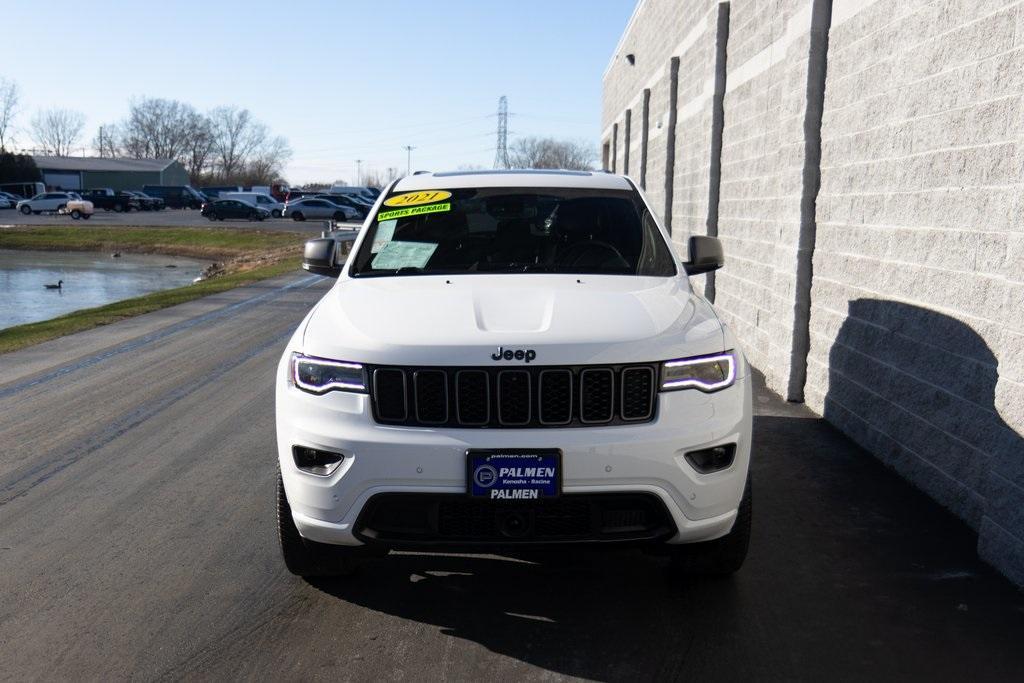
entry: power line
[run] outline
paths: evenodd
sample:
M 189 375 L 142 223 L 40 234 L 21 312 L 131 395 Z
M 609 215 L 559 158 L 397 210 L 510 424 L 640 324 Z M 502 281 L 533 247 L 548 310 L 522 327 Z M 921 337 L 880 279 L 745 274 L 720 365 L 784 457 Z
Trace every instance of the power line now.
M 497 116 L 498 118 L 496 152 L 493 166 L 497 169 L 506 169 L 510 168 L 507 147 L 508 125 L 508 104 L 507 97 L 502 95 L 499 100 Z

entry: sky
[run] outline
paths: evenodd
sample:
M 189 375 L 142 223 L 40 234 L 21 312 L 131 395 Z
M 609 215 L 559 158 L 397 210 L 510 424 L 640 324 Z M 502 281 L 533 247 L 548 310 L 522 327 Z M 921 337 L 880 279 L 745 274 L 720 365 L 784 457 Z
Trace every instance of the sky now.
M 29 120 L 34 111 L 57 106 L 81 111 L 88 119 L 81 144 L 87 148 L 99 125 L 122 120 L 133 97 L 160 97 L 188 102 L 201 111 L 225 104 L 249 108 L 256 118 L 287 139 L 294 153 L 285 173 L 291 184 L 340 179 L 355 183 L 358 158 L 362 169 L 406 168 L 406 145 L 412 145 L 412 169 L 442 170 L 468 166 L 493 166 L 499 96 L 509 97 L 509 141 L 531 135 L 578 139 L 597 147 L 600 133 L 601 77 L 635 4 L 634 0 L 441 0 L 425 2 L 363 0 L 247 2 L 175 0 L 120 2 L 93 0 L 84 15 L 81 2 L 4 2 L 4 27 L 46 27 L 42 30 L 5 30 L 0 45 L 0 76 L 17 81 L 22 93 L 16 143 L 30 147 Z

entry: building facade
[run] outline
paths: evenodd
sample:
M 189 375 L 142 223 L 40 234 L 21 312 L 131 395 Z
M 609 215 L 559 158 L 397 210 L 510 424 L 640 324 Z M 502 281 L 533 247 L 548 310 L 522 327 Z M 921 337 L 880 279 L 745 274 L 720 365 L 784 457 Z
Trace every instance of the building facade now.
M 43 181 L 49 189 L 80 190 L 95 188 L 111 188 L 115 190 L 141 190 L 144 185 L 189 185 L 188 174 L 182 165 L 175 160 L 102 158 L 98 157 L 68 157 L 34 156 L 35 161 L 43 176 Z
M 979 533 L 979 555 L 1020 585 L 1024 585 L 1024 218 L 1024 6 L 1008 0 L 640 0 L 604 74 L 602 154 L 605 167 L 640 181 L 684 255 L 688 236 L 711 234 L 722 240 L 728 265 L 716 274 L 694 279 L 740 339 L 771 388 L 790 400 L 803 401 L 900 474 L 959 516 Z

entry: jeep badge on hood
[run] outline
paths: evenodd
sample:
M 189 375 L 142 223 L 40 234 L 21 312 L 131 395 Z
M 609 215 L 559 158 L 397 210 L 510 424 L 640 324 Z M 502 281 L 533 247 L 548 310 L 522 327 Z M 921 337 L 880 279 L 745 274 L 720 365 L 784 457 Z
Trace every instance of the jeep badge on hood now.
M 532 361 L 536 358 L 536 352 L 532 349 L 517 349 L 515 350 L 498 347 L 496 353 L 491 355 L 492 360 L 498 361 L 501 360 L 525 360 L 526 364 Z

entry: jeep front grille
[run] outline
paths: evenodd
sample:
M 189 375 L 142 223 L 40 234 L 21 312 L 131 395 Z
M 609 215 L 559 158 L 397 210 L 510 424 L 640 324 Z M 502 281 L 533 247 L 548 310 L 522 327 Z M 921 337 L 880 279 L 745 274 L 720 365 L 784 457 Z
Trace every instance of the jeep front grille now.
M 503 368 L 371 367 L 371 395 L 374 419 L 383 424 L 432 427 L 492 427 L 511 428 L 572 426 L 577 427 L 645 422 L 655 418 L 657 375 L 654 365 L 610 366 L 530 367 Z

